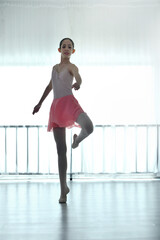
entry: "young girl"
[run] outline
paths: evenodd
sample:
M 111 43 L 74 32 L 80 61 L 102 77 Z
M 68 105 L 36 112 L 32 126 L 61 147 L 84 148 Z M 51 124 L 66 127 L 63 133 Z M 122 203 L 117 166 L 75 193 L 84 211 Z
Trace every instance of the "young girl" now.
M 66 135 L 65 128 L 75 126 L 75 121 L 82 128 L 79 135 L 74 134 L 73 138 L 72 149 L 78 147 L 79 143 L 83 140 L 90 134 L 93 132 L 93 125 L 91 120 L 83 110 L 73 95 L 72 88 L 76 90 L 80 89 L 80 86 L 82 82 L 78 69 L 75 65 L 70 62 L 70 57 L 75 51 L 74 46 L 74 42 L 69 38 L 65 38 L 61 40 L 58 50 L 61 54 L 61 59 L 60 64 L 55 65 L 52 70 L 52 75 L 51 79 L 42 96 L 38 104 L 34 107 L 33 114 L 39 111 L 43 102 L 53 88 L 54 95 L 54 99 L 51 106 L 50 110 L 48 126 L 48 131 L 51 131 L 53 129 L 54 136 L 57 148 L 58 158 L 59 175 L 60 179 L 61 193 L 59 203 L 66 203 L 67 199 L 67 195 L 70 191 L 68 187 L 66 182 L 67 162 L 66 153 L 67 149 L 66 144 Z M 75 82 L 73 85 L 73 78 L 75 78 Z

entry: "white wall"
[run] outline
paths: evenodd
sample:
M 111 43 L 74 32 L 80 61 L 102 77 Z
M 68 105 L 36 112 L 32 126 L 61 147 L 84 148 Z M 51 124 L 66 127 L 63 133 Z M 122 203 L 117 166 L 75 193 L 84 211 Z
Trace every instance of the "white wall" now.
M 48 119 L 48 113 L 52 98 L 52 94 L 45 102 L 41 112 L 36 116 L 31 115 L 32 109 L 39 99 L 45 87 L 50 79 L 51 67 L 61 59 L 57 50 L 59 42 L 62 38 L 68 36 L 74 39 L 76 52 L 72 57 L 71 61 L 78 65 L 83 81 L 82 90 L 75 94 L 82 106 L 94 120 L 95 124 L 106 123 L 160 123 L 159 103 L 160 101 L 159 93 L 160 87 L 159 83 L 160 37 L 160 1 L 131 1 L 127 0 L 113 1 L 78 1 L 47 1 L 38 1 L 34 0 L 26 1 L 2 1 L 0 3 L 0 105 L 1 113 L 0 124 L 36 124 L 47 123 Z

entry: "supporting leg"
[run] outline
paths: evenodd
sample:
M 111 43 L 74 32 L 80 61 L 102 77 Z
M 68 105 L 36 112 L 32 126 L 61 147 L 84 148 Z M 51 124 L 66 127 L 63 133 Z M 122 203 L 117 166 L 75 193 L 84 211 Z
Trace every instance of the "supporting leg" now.
M 58 159 L 59 175 L 60 180 L 61 194 L 59 201 L 61 203 L 66 203 L 67 199 L 67 196 L 66 196 L 69 192 L 69 188 L 68 188 L 66 180 L 67 166 L 67 159 L 66 154 L 67 150 L 66 143 L 66 135 L 65 128 L 54 128 L 53 132 L 57 148 Z
M 93 132 L 93 124 L 92 122 L 86 113 L 81 113 L 78 118 L 76 122 L 80 125 L 82 129 L 81 130 L 80 134 L 77 137 L 76 133 L 73 137 L 73 141 L 72 148 L 74 148 L 78 147 L 79 143 L 85 139 L 87 137 Z

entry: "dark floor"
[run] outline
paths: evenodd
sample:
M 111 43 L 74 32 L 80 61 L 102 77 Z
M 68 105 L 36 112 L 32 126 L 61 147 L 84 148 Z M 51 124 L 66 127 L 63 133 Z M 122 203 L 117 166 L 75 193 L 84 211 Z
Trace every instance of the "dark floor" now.
M 67 204 L 58 204 L 59 194 L 59 184 L 57 180 L 43 181 L 0 181 L 0 240 L 90 240 L 160 240 L 160 180 L 142 180 L 138 181 L 134 180 L 131 181 L 127 180 L 106 181 L 102 180 L 80 180 L 69 181 L 69 186 L 71 191 L 68 196 Z

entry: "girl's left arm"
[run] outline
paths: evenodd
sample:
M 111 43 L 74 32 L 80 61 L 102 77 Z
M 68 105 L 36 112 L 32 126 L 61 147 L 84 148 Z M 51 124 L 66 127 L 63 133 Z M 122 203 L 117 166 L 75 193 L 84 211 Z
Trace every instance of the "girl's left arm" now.
M 76 83 L 73 84 L 72 87 L 73 88 L 76 90 L 78 90 L 79 89 L 81 84 L 82 84 L 82 80 L 80 75 L 79 72 L 78 68 L 74 65 L 73 64 L 70 70 L 71 74 L 75 77 Z

